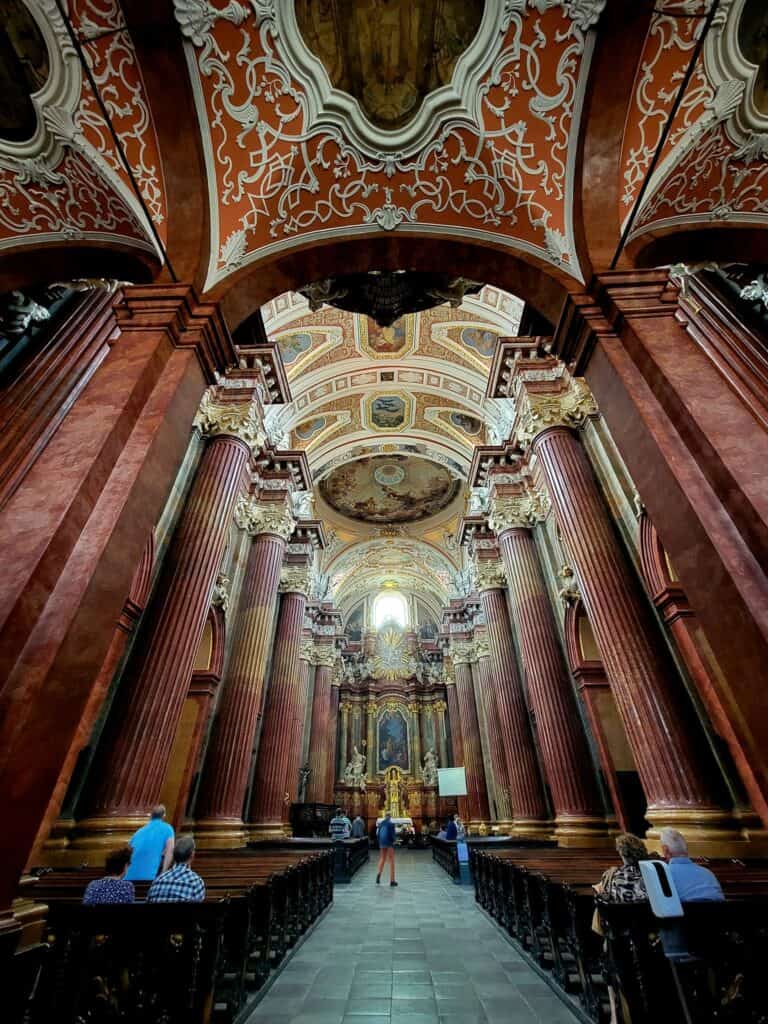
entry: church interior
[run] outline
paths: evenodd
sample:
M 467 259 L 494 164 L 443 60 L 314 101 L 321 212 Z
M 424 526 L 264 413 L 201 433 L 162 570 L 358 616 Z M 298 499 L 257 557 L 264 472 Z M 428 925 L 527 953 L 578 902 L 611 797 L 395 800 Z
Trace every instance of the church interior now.
M 12 1023 L 356 1024 L 644 1024 L 653 1020 L 760 1024 L 768 1018 L 764 971 L 768 932 L 768 5 L 753 0 L 0 0 L 0 534 L 5 571 L 0 586 L 0 993 Z M 136 883 L 132 906 L 83 904 L 84 890 L 140 830 L 170 826 L 174 867 L 203 878 L 205 900 L 154 902 L 155 874 Z M 718 897 L 681 897 L 668 919 L 657 906 L 682 867 L 715 875 Z M 614 872 L 632 867 L 634 895 L 618 894 Z M 391 875 L 384 859 L 388 819 L 396 825 Z

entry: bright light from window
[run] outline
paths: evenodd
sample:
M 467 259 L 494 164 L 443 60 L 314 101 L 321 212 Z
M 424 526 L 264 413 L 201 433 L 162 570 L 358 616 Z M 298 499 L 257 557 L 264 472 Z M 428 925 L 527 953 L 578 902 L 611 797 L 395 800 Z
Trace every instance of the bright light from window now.
M 394 620 L 397 624 L 403 628 L 407 627 L 408 621 L 407 605 L 403 596 L 397 593 L 387 592 L 379 595 L 374 602 L 374 625 L 377 630 L 386 622 Z

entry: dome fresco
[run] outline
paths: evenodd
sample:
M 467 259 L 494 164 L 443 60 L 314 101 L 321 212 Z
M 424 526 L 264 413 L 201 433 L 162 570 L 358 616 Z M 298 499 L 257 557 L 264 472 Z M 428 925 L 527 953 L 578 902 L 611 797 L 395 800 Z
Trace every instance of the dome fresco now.
M 384 455 L 352 461 L 334 469 L 319 485 L 321 495 L 336 511 L 352 519 L 373 523 L 412 523 L 429 517 L 447 507 L 459 493 L 461 482 L 442 466 L 428 460 L 416 457 Z

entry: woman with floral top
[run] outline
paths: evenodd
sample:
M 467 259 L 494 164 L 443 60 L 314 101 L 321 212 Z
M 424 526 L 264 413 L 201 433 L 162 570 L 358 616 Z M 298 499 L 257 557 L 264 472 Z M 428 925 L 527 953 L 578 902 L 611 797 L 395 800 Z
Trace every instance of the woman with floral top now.
M 133 883 L 124 877 L 130 863 L 133 851 L 129 844 L 113 851 L 107 856 L 105 866 L 106 873 L 105 877 L 91 881 L 86 888 L 82 903 L 88 905 L 126 903 L 134 903 L 135 895 Z

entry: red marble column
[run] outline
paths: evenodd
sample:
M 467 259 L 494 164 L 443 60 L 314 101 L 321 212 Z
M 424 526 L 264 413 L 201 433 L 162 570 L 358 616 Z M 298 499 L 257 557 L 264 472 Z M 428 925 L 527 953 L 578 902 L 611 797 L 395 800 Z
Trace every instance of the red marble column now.
M 340 686 L 332 680 L 331 683 L 328 716 L 326 775 L 325 789 L 329 796 L 330 801 L 334 800 L 334 794 L 338 773 L 338 730 L 340 707 Z
M 467 788 L 467 808 L 470 826 L 474 832 L 482 822 L 487 824 L 489 819 L 489 811 L 485 775 L 481 752 L 479 723 L 476 709 L 470 660 L 474 655 L 472 644 L 464 641 L 460 641 L 452 643 L 452 653 L 455 677 L 455 686 L 461 730 L 463 754 Z
M 477 676 L 475 689 L 476 697 L 482 704 L 487 730 L 491 768 L 493 774 L 495 811 L 492 816 L 495 825 L 502 833 L 511 832 L 513 825 L 513 813 L 510 794 L 510 780 L 501 732 L 498 726 L 498 713 L 493 678 L 489 644 L 487 640 L 475 643 L 478 657 L 476 664 Z
M 93 844 L 95 832 L 97 845 L 113 844 L 117 838 L 128 838 L 134 829 L 145 821 L 149 807 L 158 802 L 169 757 L 210 604 L 211 595 L 224 550 L 227 533 L 249 455 L 249 446 L 237 436 L 218 434 L 207 443 L 164 569 L 166 588 L 154 615 L 154 627 L 138 675 L 126 681 L 119 714 L 113 717 L 113 725 L 98 772 L 102 780 L 93 801 L 91 814 L 78 825 L 84 836 L 75 843 L 80 848 Z
M 586 454 L 573 432 L 565 426 L 553 426 L 538 434 L 532 445 L 540 461 L 565 545 L 573 560 L 583 601 L 599 647 L 648 802 L 647 816 L 655 830 L 671 823 L 685 831 L 690 839 L 702 843 L 725 838 L 729 817 L 710 795 L 712 772 L 690 726 L 693 711 L 685 706 L 680 684 L 656 636 L 656 628 L 641 589 L 618 542 Z
M 338 703 L 338 689 L 331 686 L 333 667 L 336 658 L 335 647 L 331 644 L 315 644 L 315 658 L 316 666 L 310 736 L 309 759 L 311 773 L 309 777 L 307 791 L 307 803 L 330 803 L 333 798 L 333 784 L 335 780 L 329 770 L 329 752 L 331 724 L 335 733 L 336 720 L 331 721 L 331 713 L 332 689 L 336 689 L 336 698 Z M 335 752 L 335 740 L 332 744 Z
M 295 717 L 300 685 L 299 656 L 307 592 L 286 588 L 281 601 L 276 634 L 271 675 L 257 760 L 250 814 L 250 832 L 253 838 L 265 838 L 284 835 L 290 795 L 289 769 L 295 759 L 296 728 Z M 303 582 L 297 578 L 289 581 L 288 586 L 308 585 L 308 577 L 305 571 Z
M 499 586 L 500 578 L 478 580 L 487 627 L 491 658 L 492 673 L 495 684 L 498 723 L 506 754 L 515 834 L 549 835 L 551 831 L 538 761 L 531 730 L 523 688 L 518 674 L 505 593 Z M 492 582 L 497 584 L 492 587 L 483 585 Z
M 299 681 L 293 719 L 293 735 L 286 787 L 292 803 L 297 801 L 301 770 L 303 766 L 301 761 L 303 746 L 309 686 L 311 651 L 312 643 L 305 638 L 300 641 L 298 673 Z
M 251 533 L 256 533 L 249 555 L 237 611 L 237 629 L 228 672 L 203 770 L 202 784 L 197 806 L 196 835 L 201 846 L 208 848 L 241 846 L 246 837 L 243 815 L 256 731 L 261 705 L 282 561 L 293 521 L 284 506 L 272 507 L 251 503 L 242 521 Z
M 544 771 L 549 785 L 555 813 L 555 836 L 561 845 L 585 845 L 593 836 L 598 843 L 604 841 L 605 823 L 590 754 L 571 683 L 564 666 L 554 620 L 531 531 L 524 528 L 511 528 L 500 532 L 499 541 L 509 583 L 514 623 L 517 627 L 522 661 L 530 701 L 536 718 Z

